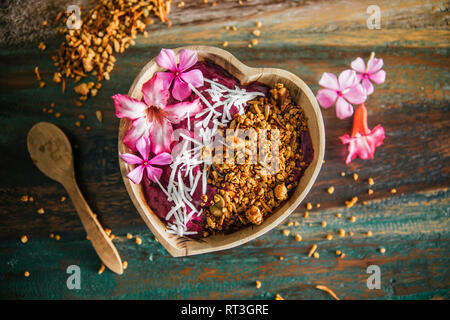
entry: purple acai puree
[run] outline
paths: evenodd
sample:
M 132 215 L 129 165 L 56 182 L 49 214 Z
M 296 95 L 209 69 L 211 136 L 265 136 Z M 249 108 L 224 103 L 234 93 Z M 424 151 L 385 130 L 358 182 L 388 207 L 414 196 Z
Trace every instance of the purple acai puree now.
M 191 69 L 199 69 L 203 74 L 204 78 L 214 81 L 233 89 L 237 86 L 245 89 L 250 92 L 260 92 L 267 96 L 270 88 L 263 84 L 256 82 L 250 84 L 246 86 L 239 85 L 239 81 L 225 70 L 212 62 L 202 61 L 195 64 Z M 172 201 L 169 202 L 166 195 L 157 184 L 151 181 L 145 176 L 142 183 L 147 201 L 152 210 L 165 222 L 175 223 L 173 215 L 167 222 L 165 218 L 174 204 Z M 302 132 L 300 137 L 304 164 L 297 172 L 295 176 L 296 181 L 300 180 L 304 172 L 312 161 L 314 153 L 309 132 Z M 189 235 L 194 238 L 203 236 L 205 220 L 205 216 L 194 214 L 191 219 L 186 225 L 188 231 L 196 231 L 197 235 Z M 201 209 L 202 184 L 200 180 L 192 197 L 192 203 L 199 212 Z M 159 166 L 163 169 L 163 173 L 159 181 L 166 189 L 168 184 L 171 172 L 170 164 L 165 166 Z M 210 88 L 209 83 L 205 82 L 203 86 L 196 89 L 212 104 L 211 98 L 204 90 Z M 187 119 L 173 126 L 173 130 L 182 129 L 188 130 Z M 208 199 L 212 198 L 217 191 L 213 186 L 207 185 L 207 193 Z M 193 130 L 195 122 L 203 119 L 207 116 L 205 115 L 197 119 L 190 117 L 191 125 L 191 130 Z M 184 101 L 192 101 L 198 97 L 194 92 Z M 168 104 L 174 104 L 180 102 L 170 97 Z M 236 113 L 237 109 L 233 107 L 230 111 L 232 116 Z M 194 175 L 201 169 L 199 165 L 194 171 Z M 186 184 L 190 180 L 185 176 L 183 179 Z M 221 107 L 215 109 L 222 113 Z M 192 210 L 187 206 L 188 214 Z M 207 106 L 202 102 L 204 108 Z M 174 142 L 172 147 L 178 143 Z

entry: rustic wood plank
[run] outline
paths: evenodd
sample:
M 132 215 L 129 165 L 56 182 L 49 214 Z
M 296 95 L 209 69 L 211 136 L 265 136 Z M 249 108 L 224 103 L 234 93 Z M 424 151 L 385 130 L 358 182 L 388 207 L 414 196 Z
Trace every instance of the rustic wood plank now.
M 18 51 L 1 54 L 6 58 L 1 66 L 6 69 L 12 79 L 23 79 L 19 82 L 0 80 L 1 100 L 0 123 L 5 130 L 1 139 L 3 152 L 1 172 L 4 176 L 9 174 L 15 177 L 14 181 L 1 180 L 0 189 L 5 195 L 3 214 L 8 223 L 0 227 L 0 237 L 7 237 L 17 233 L 23 226 L 21 213 L 29 218 L 35 218 L 35 212 L 39 206 L 44 206 L 48 212 L 62 213 L 43 217 L 35 222 L 35 228 L 44 233 L 57 227 L 80 228 L 79 223 L 74 215 L 68 222 L 65 215 L 74 213 L 70 203 L 61 204 L 57 201 L 63 193 L 62 189 L 46 178 L 32 165 L 25 147 L 26 132 L 36 121 L 50 121 L 62 127 L 74 144 L 80 146 L 75 152 L 75 160 L 81 188 L 95 211 L 101 215 L 106 225 L 136 223 L 140 222 L 123 186 L 118 169 L 117 150 L 117 134 L 118 122 L 114 115 L 110 96 L 117 92 L 126 92 L 134 77 L 147 60 L 157 54 L 159 48 L 138 46 L 129 50 L 119 61 L 110 82 L 104 82 L 104 87 L 95 99 L 91 99 L 83 109 L 74 106 L 75 96 L 70 87 L 66 95 L 60 95 L 58 86 L 48 82 L 48 88 L 39 89 L 32 73 L 35 64 L 28 61 L 38 61 L 44 78 L 50 78 L 51 64 L 32 50 Z M 423 49 L 379 48 L 377 55 L 384 58 L 388 77 L 386 83 L 377 87 L 376 93 L 368 99 L 369 123 L 371 127 L 379 123 L 385 127 L 387 136 L 384 146 L 377 149 L 375 160 L 369 161 L 356 160 L 347 167 L 343 162 L 347 150 L 337 139 L 351 128 L 351 120 L 340 121 L 335 118 L 333 109 L 323 110 L 327 136 L 326 162 L 312 191 L 305 200 L 315 203 L 321 202 L 322 209 L 345 205 L 345 201 L 356 195 L 362 200 L 378 199 L 387 196 L 391 188 L 397 188 L 400 193 L 404 193 L 449 185 L 449 133 L 447 129 L 450 125 L 448 95 L 444 89 L 448 73 L 449 58 L 443 51 Z M 306 81 L 315 93 L 320 75 L 324 70 L 336 73 L 345 68 L 355 56 L 368 56 L 368 49 L 346 48 L 330 51 L 322 47 L 306 47 L 301 50 L 294 48 L 279 50 L 260 49 L 253 51 L 245 49 L 231 48 L 231 52 L 250 66 L 277 67 L 292 71 Z M 62 112 L 62 117 L 58 119 L 41 111 L 42 106 L 48 107 L 51 102 L 56 102 L 55 112 Z M 34 195 L 39 203 L 25 204 L 18 202 L 22 194 Z M 87 114 L 87 118 L 80 129 L 74 125 L 79 113 Z M 369 177 L 375 178 L 374 195 L 367 195 Z M 94 116 L 97 109 L 102 110 L 105 123 L 100 124 Z M 335 186 L 336 191 L 332 196 L 325 193 L 329 185 Z M 355 183 L 350 175 L 357 171 L 361 178 Z M 17 64 L 10 64 L 8 58 L 13 56 Z M 94 129 L 90 133 L 83 129 L 88 125 Z M 341 178 L 340 171 L 347 172 L 347 177 Z M 304 211 L 303 204 L 297 211 Z M 13 167 L 5 164 L 16 163 Z
M 118 57 L 116 68 L 95 99 L 89 99 L 84 108 L 75 107 L 76 97 L 70 83 L 65 95 L 50 80 L 54 69 L 50 57 L 58 45 L 57 41 L 46 41 L 48 48 L 45 53 L 38 52 L 34 43 L 20 48 L 4 47 L 0 50 L 0 68 L 4 71 L 0 80 L 0 153 L 0 195 L 1 199 L 0 258 L 7 263 L 0 266 L 1 294 L 8 298 L 104 298 L 272 298 L 276 292 L 287 298 L 330 298 L 313 288 L 316 283 L 326 284 L 343 298 L 390 298 L 394 299 L 429 298 L 450 298 L 448 212 L 450 160 L 449 74 L 447 11 L 439 1 L 377 1 L 382 10 L 382 30 L 369 30 L 365 27 L 366 9 L 370 1 L 282 1 L 252 0 L 240 6 L 233 0 L 219 1 L 216 7 L 204 6 L 201 0 L 194 0 L 183 9 L 174 6 L 172 14 L 173 27 L 151 26 L 149 39 L 138 38 L 137 45 Z M 250 66 L 283 68 L 297 74 L 316 92 L 317 82 L 324 71 L 339 73 L 357 56 L 367 57 L 372 50 L 385 60 L 387 80 L 367 102 L 370 128 L 379 123 L 386 129 L 385 144 L 378 149 L 373 161 L 354 160 L 349 167 L 343 163 L 346 151 L 337 138 L 351 129 L 351 120 L 340 121 L 335 118 L 333 109 L 323 111 L 327 136 L 326 162 L 316 183 L 306 200 L 322 206 L 310 213 L 310 222 L 301 218 L 305 208 L 303 203 L 291 217 L 302 223 L 295 230 L 302 234 L 305 242 L 299 243 L 281 236 L 282 227 L 245 246 L 216 254 L 180 259 L 171 259 L 145 228 L 126 192 L 120 176 L 117 155 L 117 121 L 110 96 L 118 92 L 125 93 L 144 64 L 158 53 L 161 47 L 176 47 L 189 44 L 221 45 L 226 39 L 231 53 Z M 131 266 L 123 279 L 106 272 L 100 277 L 95 273 L 100 264 L 84 234 L 70 200 L 59 202 L 64 193 L 62 187 L 46 178 L 33 166 L 26 150 L 26 133 L 37 121 L 50 121 L 61 127 L 75 146 L 75 165 L 80 186 L 94 212 L 98 213 L 104 226 L 123 236 L 128 231 L 144 235 L 144 245 L 140 247 L 124 240 L 117 244 L 120 252 Z M 65 286 L 65 267 L 71 263 L 81 264 L 86 292 L 69 292 Z M 385 275 L 381 291 L 368 291 L 364 285 L 366 266 L 371 263 L 380 264 Z M 355 237 L 324 242 L 325 233 L 342 228 L 355 232 Z M 262 34 L 258 47 L 246 48 L 256 21 L 263 21 Z M 306 259 L 305 254 L 314 241 L 319 244 L 320 260 Z M 47 84 L 46 89 L 39 89 L 33 71 L 37 64 Z M 356 195 L 361 199 L 356 207 L 346 210 L 343 202 Z M 355 223 L 334 218 L 335 212 L 358 217 Z M 337 249 L 345 250 L 348 258 L 338 261 L 332 253 Z M 367 195 L 369 177 L 375 178 L 374 195 Z M 62 242 L 47 239 L 49 232 L 62 234 Z M 104 124 L 99 124 L 95 118 L 95 110 L 103 111 Z M 35 197 L 35 202 L 21 203 L 20 197 L 26 194 Z M 31 240 L 25 246 L 18 241 L 21 234 L 28 234 Z M 41 112 L 53 102 L 57 105 L 52 115 Z M 80 113 L 87 115 L 80 128 L 74 127 Z M 257 277 L 263 280 L 263 291 L 253 287 Z M 238 32 L 225 31 L 225 25 L 237 25 Z M 369 239 L 361 234 L 370 228 L 375 236 Z M 332 196 L 325 192 L 330 184 L 337 189 Z M 383 257 L 377 250 L 382 245 L 388 249 Z M 361 176 L 356 183 L 350 176 L 354 171 Z M 25 280 L 23 270 L 29 268 L 32 276 Z M 326 230 L 318 226 L 321 220 L 329 222 Z M 35 212 L 41 206 L 47 211 L 43 216 Z M 166 275 L 167 266 L 173 266 L 175 273 Z M 393 197 L 388 191 L 395 187 L 399 193 Z M 55 112 L 61 112 L 62 118 L 54 118 Z
M 334 217 L 338 210 L 325 210 L 319 215 L 305 219 L 297 215 L 292 218 L 300 223 L 298 227 L 289 227 L 285 224 L 257 240 L 236 248 L 221 252 L 173 259 L 142 225 L 134 228 L 128 226 L 112 230 L 119 238 L 115 242 L 124 260 L 130 264 L 122 277 L 106 271 L 101 275 L 96 274 L 101 263 L 81 231 L 65 231 L 60 241 L 34 236 L 33 230 L 29 230 L 29 242 L 23 245 L 18 238 L 0 242 L 0 259 L 5 262 L 0 265 L 1 298 L 42 298 L 46 299 L 75 298 L 192 299 L 273 299 L 277 292 L 287 299 L 332 299 L 329 295 L 314 288 L 318 284 L 328 285 L 342 299 L 450 299 L 450 274 L 447 267 L 449 262 L 450 221 L 448 214 L 450 193 L 448 189 L 411 194 L 384 200 L 375 201 L 366 207 L 359 206 L 341 218 Z M 65 269 L 73 263 L 81 267 L 81 290 L 67 290 L 66 283 L 67 275 Z M 367 277 L 366 268 L 373 263 L 381 268 L 381 290 L 369 290 L 366 286 Z M 142 237 L 143 243 L 140 247 L 131 240 L 125 239 L 126 231 Z M 319 259 L 308 258 L 307 253 L 312 244 L 318 244 Z M 336 231 L 341 228 L 347 231 L 346 238 L 339 238 Z M 336 258 L 335 250 L 342 250 L 346 255 L 345 259 Z M 282 229 L 291 229 L 291 235 L 287 238 L 280 233 Z M 293 236 L 296 232 L 303 236 L 303 242 L 296 242 Z M 335 238 L 331 242 L 323 239 L 327 233 L 333 234 Z M 353 224 L 347 220 L 351 213 L 357 218 Z M 262 288 L 256 289 L 255 282 L 258 278 L 262 283 Z M 319 226 L 322 219 L 328 222 L 326 229 Z M 28 279 L 22 275 L 26 269 L 32 274 Z M 369 229 L 373 232 L 372 238 L 364 235 Z M 380 247 L 387 249 L 385 255 L 379 252 Z M 353 237 L 348 236 L 349 231 L 355 232 Z

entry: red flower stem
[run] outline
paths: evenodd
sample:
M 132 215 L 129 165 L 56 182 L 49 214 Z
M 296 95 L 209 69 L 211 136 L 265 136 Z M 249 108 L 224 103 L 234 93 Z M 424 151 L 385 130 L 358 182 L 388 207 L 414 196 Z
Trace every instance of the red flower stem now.
M 357 133 L 361 134 L 362 135 L 366 135 L 370 133 L 370 129 L 368 128 L 367 117 L 367 110 L 364 104 L 360 104 L 358 108 L 355 111 L 353 121 L 352 137 L 355 137 Z

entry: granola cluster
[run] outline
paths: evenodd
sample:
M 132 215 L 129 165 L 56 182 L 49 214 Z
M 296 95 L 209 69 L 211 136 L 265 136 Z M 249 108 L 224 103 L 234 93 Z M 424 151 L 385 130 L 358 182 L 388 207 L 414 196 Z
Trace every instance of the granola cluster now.
M 212 231 L 231 231 L 250 224 L 258 225 L 262 223 L 265 217 L 287 200 L 290 192 L 294 190 L 298 183 L 295 175 L 304 163 L 300 141 L 300 132 L 308 130 L 305 116 L 301 107 L 293 104 L 288 91 L 282 83 L 278 83 L 270 91 L 270 98 L 258 98 L 249 102 L 250 106 L 244 115 L 236 114 L 229 128 L 255 132 L 259 139 L 248 139 L 226 134 L 223 161 L 218 161 L 217 155 L 213 155 L 213 164 L 210 169 L 208 177 L 208 184 L 212 185 L 218 190 L 212 199 L 207 199 L 206 194 L 202 199 L 208 207 L 206 211 L 206 228 Z M 272 134 L 277 132 L 278 128 L 278 148 L 277 160 L 272 158 L 271 148 Z M 261 140 L 259 136 L 264 130 L 267 134 L 267 138 L 261 150 L 268 151 L 261 156 L 257 156 L 255 161 L 255 147 L 260 147 Z M 271 160 L 276 160 L 276 171 L 270 166 Z
M 116 62 L 115 55 L 123 52 L 130 46 L 135 44 L 136 37 L 140 32 L 147 36 L 146 26 L 154 23 L 152 15 L 159 17 L 162 22 L 168 21 L 167 15 L 170 10 L 171 1 L 155 0 L 144 1 L 138 0 L 101 0 L 92 4 L 89 10 L 81 10 L 79 19 L 74 13 L 70 15 L 63 11 L 57 16 L 57 21 L 63 18 L 64 26 L 58 28 L 59 32 L 64 35 L 64 41 L 61 45 L 58 54 L 52 57 L 59 71 L 54 74 L 53 82 L 62 83 L 64 92 L 66 78 L 73 78 L 77 83 L 90 75 L 96 77 L 97 81 L 108 80 Z M 83 83 L 75 90 L 80 96 L 81 101 L 86 100 L 89 93 L 94 96 L 100 88 L 100 82 L 94 89 L 90 83 Z M 40 49 L 45 51 L 45 45 L 41 42 Z M 66 23 L 71 23 L 71 28 L 66 27 Z

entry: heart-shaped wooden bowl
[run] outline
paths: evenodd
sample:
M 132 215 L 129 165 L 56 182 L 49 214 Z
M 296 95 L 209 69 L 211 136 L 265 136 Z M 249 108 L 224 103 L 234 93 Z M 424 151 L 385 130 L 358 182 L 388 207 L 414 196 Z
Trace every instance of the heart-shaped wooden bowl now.
M 288 89 L 294 102 L 303 108 L 306 117 L 314 151 L 314 157 L 312 162 L 305 172 L 297 187 L 289 199 L 273 213 L 265 219 L 261 225 L 252 225 L 230 234 L 218 234 L 199 240 L 174 235 L 167 232 L 165 223 L 153 212 L 147 203 L 142 186 L 133 184 L 126 176 L 132 167 L 119 158 L 121 173 L 127 190 L 135 206 L 143 219 L 158 240 L 167 250 L 174 257 L 193 255 L 228 249 L 245 243 L 262 235 L 277 226 L 291 214 L 299 205 L 308 193 L 315 181 L 321 168 L 325 147 L 325 137 L 324 126 L 321 112 L 314 95 L 310 89 L 303 81 L 293 74 L 284 70 L 268 68 L 251 68 L 243 64 L 227 51 L 215 47 L 203 46 L 189 46 L 174 49 L 176 55 L 182 49 L 189 49 L 198 52 L 199 62 L 206 59 L 219 65 L 239 80 L 242 85 L 257 81 L 272 87 L 277 82 L 283 83 Z M 153 58 L 142 70 L 133 83 L 127 95 L 140 100 L 142 97 L 142 85 L 150 79 L 156 71 L 165 71 L 155 63 Z M 121 141 L 132 122 L 126 119 L 120 119 L 118 149 L 120 153 L 131 152 Z

